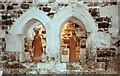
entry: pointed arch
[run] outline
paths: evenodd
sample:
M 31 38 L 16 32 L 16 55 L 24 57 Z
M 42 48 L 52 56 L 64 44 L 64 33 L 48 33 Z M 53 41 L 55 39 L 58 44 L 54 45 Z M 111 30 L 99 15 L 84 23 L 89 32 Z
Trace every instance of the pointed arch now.
M 51 42 L 55 44 L 54 45 L 50 45 L 51 48 L 55 47 L 57 47 L 51 50 L 55 50 L 56 54 L 59 54 L 60 56 L 61 52 L 60 54 L 61 50 L 60 52 L 61 48 L 61 30 L 65 23 L 71 19 L 73 17 L 77 18 L 80 22 L 85 27 L 86 31 L 86 32 L 90 32 L 92 33 L 97 32 L 98 28 L 95 23 L 94 20 L 88 11 L 84 6 L 77 4 L 72 3 L 74 4 L 69 4 L 68 6 L 64 8 L 60 11 L 56 13 L 50 23 L 51 26 L 52 24 L 51 29 L 55 29 L 54 30 L 50 30 L 51 34 Z M 52 35 L 53 31 L 54 33 L 56 34 Z
M 32 6 L 34 7 L 30 7 L 32 8 L 26 11 L 28 12 L 25 12 L 22 16 L 21 14 L 20 18 L 18 18 L 16 22 L 14 24 L 9 31 L 10 34 L 23 34 L 24 32 L 25 26 L 26 28 L 26 23 L 31 20 L 34 19 L 38 20 L 39 21 L 45 26 L 46 30 L 48 29 L 48 25 L 47 25 L 50 20 L 48 16 L 42 11 L 39 10 L 39 8 Z
M 16 21 L 8 32 L 9 32 L 9 35 L 7 35 L 6 44 L 6 50 L 9 51 L 13 51 L 20 52 L 19 57 L 20 62 L 24 61 L 25 60 L 24 49 L 24 37 L 25 33 L 30 26 L 32 26 L 32 24 L 33 23 L 40 22 L 43 24 L 46 30 L 46 34 L 48 35 L 49 32 L 49 28 L 48 23 L 50 20 L 48 16 L 42 11 L 38 10 L 40 9 L 35 6 L 32 6 L 32 7 L 25 12 L 25 13 L 20 16 L 21 17 L 16 20 L 18 21 Z M 46 46 L 47 45 L 49 44 L 48 39 L 49 39 L 48 37 L 50 36 L 47 36 L 46 42 Z M 48 48 L 48 46 L 45 47 Z M 32 21 L 32 23 L 30 22 Z M 28 23 L 30 24 L 27 24 Z M 12 45 L 14 46 L 11 46 Z M 14 47 L 15 46 L 17 47 Z
M 89 32 L 97 32 L 98 28 L 96 25 L 94 20 L 90 14 L 84 6 L 77 4 L 70 4 L 72 5 L 68 5 L 67 7 L 60 11 L 56 14 L 55 15 L 53 19 L 53 22 L 57 22 L 58 23 L 54 25 L 57 25 L 58 28 L 57 31 L 58 29 L 60 34 L 60 31 L 64 23 L 70 19 L 72 17 L 74 17 L 78 19 L 85 27 L 88 33 Z

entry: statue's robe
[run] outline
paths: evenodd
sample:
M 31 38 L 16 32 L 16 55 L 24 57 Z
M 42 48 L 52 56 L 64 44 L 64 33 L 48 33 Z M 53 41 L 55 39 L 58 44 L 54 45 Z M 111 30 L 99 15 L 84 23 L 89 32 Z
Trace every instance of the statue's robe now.
M 33 62 L 41 62 L 42 60 L 41 61 L 41 56 L 43 52 L 42 44 L 42 40 L 39 34 L 38 34 L 34 36 L 34 39 L 32 43 L 32 46 L 34 50 Z
M 79 56 L 77 55 L 80 50 L 80 48 L 77 38 L 78 37 L 72 36 L 69 41 L 70 50 L 69 53 L 69 62 L 77 62 L 81 60 L 77 57 Z M 79 53 L 79 55 L 80 55 L 80 54 Z

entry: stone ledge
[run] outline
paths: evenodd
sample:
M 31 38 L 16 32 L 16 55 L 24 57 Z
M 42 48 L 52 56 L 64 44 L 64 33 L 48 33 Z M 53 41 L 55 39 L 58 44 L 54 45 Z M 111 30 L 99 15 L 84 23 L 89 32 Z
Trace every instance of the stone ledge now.
M 37 68 L 43 69 L 51 69 L 62 70 L 66 70 L 66 63 L 37 63 Z M 46 68 L 46 67 L 47 67 L 48 68 Z

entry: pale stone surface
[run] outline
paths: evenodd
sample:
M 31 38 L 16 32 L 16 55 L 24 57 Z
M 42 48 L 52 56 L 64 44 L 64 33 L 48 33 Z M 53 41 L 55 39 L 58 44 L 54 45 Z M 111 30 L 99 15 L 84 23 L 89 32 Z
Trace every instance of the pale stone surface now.
M 37 72 L 33 70 L 34 71 L 29 71 L 25 74 L 37 74 Z
M 0 76 L 2 76 L 3 72 L 4 71 L 0 71 Z
M 19 52 L 19 61 L 21 62 L 25 61 L 25 54 L 23 48 L 24 50 L 24 46 L 23 37 L 22 35 L 7 35 L 6 44 L 6 50 L 8 51 Z
M 116 16 L 114 17 L 112 17 L 112 26 L 109 30 L 110 34 L 111 32 L 114 37 L 118 37 L 119 27 L 120 18 L 119 20 L 118 18 L 120 17 Z
M 42 69 L 40 72 L 40 74 L 48 74 L 48 70 L 46 69 Z
M 106 17 L 104 16 L 113 17 L 119 16 L 118 15 L 118 6 L 105 6 L 107 7 L 103 7 L 99 9 L 100 11 L 100 16 Z M 111 14 L 111 12 L 112 12 L 112 13 Z
M 4 30 L 0 30 L 0 38 L 4 38 L 5 36 L 5 31 Z
M 23 51 L 23 40 L 22 36 L 16 35 L 7 35 L 6 44 L 6 50 L 9 51 L 15 51 L 13 52 L 17 51 L 15 52 L 19 51 L 17 52 L 22 51 Z
M 47 70 L 54 69 L 55 69 L 59 71 L 62 70 L 66 70 L 66 63 L 56 63 L 58 64 L 52 63 L 37 63 L 37 68 L 43 69 L 49 69 Z M 48 68 L 46 68 L 46 67 L 47 67 Z
M 56 2 L 60 3 L 64 3 L 73 2 L 77 2 L 79 0 L 56 0 Z
M 61 55 L 61 62 L 69 62 L 69 55 Z
M 87 46 L 87 48 L 92 49 L 90 50 L 94 52 L 93 48 L 94 49 L 99 48 L 110 48 L 111 38 L 110 34 L 102 32 L 96 32 L 98 33 L 91 34 L 87 40 L 87 44 L 86 42 Z
M 86 49 L 80 49 L 80 62 L 83 62 L 84 64 L 85 60 L 86 56 L 85 57 L 86 51 Z

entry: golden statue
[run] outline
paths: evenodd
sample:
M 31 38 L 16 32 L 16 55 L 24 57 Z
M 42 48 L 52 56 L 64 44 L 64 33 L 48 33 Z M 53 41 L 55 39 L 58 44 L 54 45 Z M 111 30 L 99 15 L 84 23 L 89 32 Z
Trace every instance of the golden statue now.
M 72 35 L 69 40 L 70 49 L 69 54 L 69 61 L 72 62 L 76 62 L 80 61 L 80 57 L 79 59 L 80 55 L 79 57 L 80 53 L 79 55 L 80 51 L 80 45 L 77 37 L 74 30 L 73 32 L 72 30 Z

